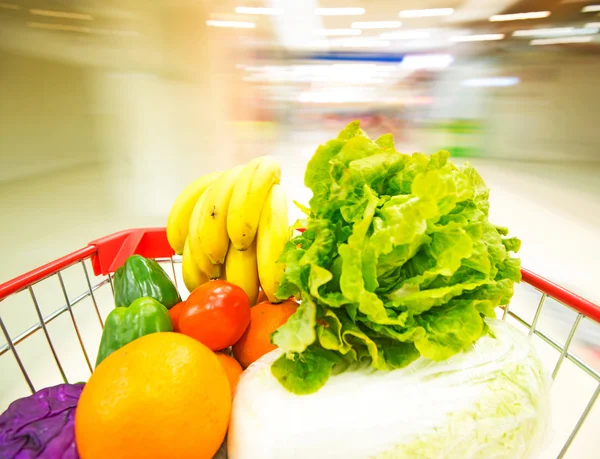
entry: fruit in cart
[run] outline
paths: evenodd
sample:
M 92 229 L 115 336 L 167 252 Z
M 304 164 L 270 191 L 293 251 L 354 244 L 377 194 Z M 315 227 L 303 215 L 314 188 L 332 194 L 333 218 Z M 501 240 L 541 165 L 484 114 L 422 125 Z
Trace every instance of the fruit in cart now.
M 449 459 L 507 459 L 536 457 L 546 432 L 550 407 L 549 394 L 550 381 L 535 351 L 534 343 L 509 323 L 495 319 L 485 319 L 490 331 L 468 350 L 439 363 L 422 357 L 409 367 L 385 372 L 375 371 L 366 365 L 355 366 L 353 370 L 330 378 L 318 392 L 300 397 L 283 389 L 271 370 L 271 363 L 278 358 L 279 350 L 264 356 L 242 374 L 235 394 L 228 436 L 228 459 L 305 459 L 351 458 L 396 459 L 406 458 Z M 320 362 L 307 355 L 305 380 L 319 376 L 319 372 L 314 370 Z
M 0 417 L 0 458 L 50 458 L 79 459 L 75 442 L 75 410 L 84 384 L 61 384 L 55 386 L 42 389 L 31 395 L 14 401 Z
M 267 156 L 251 159 L 243 168 L 234 186 L 227 216 L 227 232 L 234 247 L 238 250 L 247 250 L 254 240 L 258 227 L 261 210 L 265 204 L 269 191 L 274 184 L 280 183 L 281 175 L 281 168 L 274 158 Z
M 180 332 L 179 325 L 179 318 L 183 309 L 185 302 L 183 301 L 174 306 L 170 309 L 168 311 L 171 318 L 171 320 L 173 327 L 173 331 L 176 332 Z
M 262 288 L 259 288 L 258 296 L 256 302 L 258 304 L 269 300 L 265 293 L 263 289 L 262 291 Z
M 234 393 L 240 376 L 243 372 L 242 368 L 236 359 L 226 354 L 222 353 L 215 353 L 226 374 L 229 382 L 232 394 Z
M 284 324 L 285 324 L 291 315 L 296 311 L 298 304 L 293 301 L 288 300 L 278 304 L 266 302 L 259 303 L 251 309 L 251 313 L 250 324 L 240 339 L 233 345 L 232 350 L 234 356 L 244 369 L 264 355 L 278 347 L 271 343 L 271 334 Z
M 206 190 L 221 174 L 220 172 L 214 172 L 203 176 L 190 183 L 179 195 L 176 199 L 169 214 L 166 227 L 167 238 L 170 245 L 177 254 L 182 254 L 184 249 L 184 245 L 188 235 L 190 218 L 194 207 L 199 198 Z
M 176 287 L 161 266 L 155 260 L 146 258 L 139 255 L 133 255 L 128 257 L 124 264 L 115 271 L 114 278 L 114 291 L 115 305 L 118 307 L 127 307 L 137 299 L 144 297 L 152 297 L 168 309 L 181 301 L 181 298 Z
M 193 291 L 196 288 L 209 280 L 209 278 L 207 274 L 201 270 L 193 256 L 190 247 L 189 240 L 186 240 L 184 247 L 182 258 L 182 274 L 185 285 L 189 292 Z
M 142 458 L 165 459 L 211 459 L 219 448 L 225 436 L 230 416 L 231 404 L 230 386 L 226 374 L 214 353 L 201 343 L 184 335 L 175 333 L 155 333 L 139 338 L 110 355 L 94 372 L 83 390 L 76 412 L 75 425 L 77 447 L 82 459 L 123 459 Z
M 227 254 L 224 271 L 226 280 L 242 288 L 248 296 L 251 306 L 255 305 L 257 300 L 259 285 L 257 261 L 256 244 L 254 243 L 246 250 L 242 251 L 238 250 L 231 243 Z
M 229 244 L 229 238 L 227 232 L 227 215 L 234 186 L 244 166 L 237 166 L 223 173 L 221 177 L 217 179 L 203 197 L 203 201 L 197 221 L 197 229 L 194 225 L 195 231 L 190 236 L 196 238 L 200 243 L 201 250 L 206 254 L 213 264 L 223 264 L 225 259 Z
M 257 244 L 257 253 L 258 273 L 261 286 L 270 302 L 278 302 L 282 300 L 276 294 L 283 276 L 285 267 L 279 260 L 286 244 L 289 240 L 288 215 L 287 199 L 283 188 L 275 183 L 268 192 L 258 225 Z
M 247 294 L 238 286 L 223 280 L 213 280 L 202 285 L 193 291 L 186 301 L 179 319 L 180 332 L 201 342 L 214 351 L 226 349 L 238 341 L 248 326 L 250 319 L 250 306 Z
M 137 299 L 127 307 L 116 307 L 106 318 L 96 362 L 96 367 L 111 354 L 131 342 L 141 337 L 152 333 L 173 331 L 173 326 L 169 311 L 160 303 L 151 297 L 143 297 Z
M 281 178 L 281 168 L 275 160 L 267 155 L 250 160 L 247 164 L 235 167 L 218 175 L 212 174 L 207 178 L 191 185 L 183 191 L 171 210 L 167 231 L 170 244 L 177 253 L 183 252 L 184 280 L 190 292 L 205 279 L 190 264 L 190 253 L 201 272 L 210 279 L 225 278 L 225 259 L 231 247 L 241 252 L 252 250 L 252 246 L 257 243 L 260 219 L 264 207 L 273 207 L 269 203 L 272 187 L 277 184 L 276 205 L 269 214 L 269 221 L 263 224 L 263 256 L 262 269 L 271 302 L 280 300 L 274 294 L 284 268 L 276 263 L 284 248 L 281 242 L 282 227 L 286 228 L 286 242 L 289 238 L 287 206 L 283 189 L 279 185 Z M 260 281 L 254 274 L 259 267 L 250 269 L 243 277 L 240 269 L 231 267 L 239 265 L 249 266 L 250 261 L 249 254 L 233 253 L 229 261 L 232 274 L 229 280 L 240 285 L 250 297 L 251 304 L 255 304 Z M 273 242 L 267 244 L 266 235 L 271 231 L 273 235 Z M 182 243 L 183 234 L 187 236 L 187 250 L 185 239 Z M 188 216 L 188 222 L 184 225 L 185 216 Z
M 222 264 L 213 264 L 202 248 L 202 243 L 198 237 L 201 211 L 209 189 L 199 199 L 196 204 L 192 213 L 189 226 L 190 230 L 188 238 L 190 252 L 198 267 L 210 279 L 217 279 L 221 277 L 222 273 Z M 193 290 L 187 289 L 191 292 Z

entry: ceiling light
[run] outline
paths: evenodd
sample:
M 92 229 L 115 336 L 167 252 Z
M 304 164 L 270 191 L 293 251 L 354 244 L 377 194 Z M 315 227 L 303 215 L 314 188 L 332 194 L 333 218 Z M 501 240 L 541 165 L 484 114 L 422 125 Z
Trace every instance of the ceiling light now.
M 317 8 L 315 10 L 315 14 L 323 16 L 348 16 L 361 15 L 365 13 L 365 8 Z
M 591 5 L 583 7 L 581 11 L 582 13 L 593 12 L 600 12 L 600 4 L 596 4 L 598 5 Z
M 41 29 L 54 30 L 74 32 L 87 33 L 91 33 L 91 29 L 89 27 L 85 27 L 63 24 L 44 23 L 32 22 L 28 22 L 27 25 L 31 28 Z
M 512 14 L 494 15 L 488 19 L 492 22 L 498 22 L 518 20 L 538 19 L 543 18 L 549 17 L 551 13 L 548 11 L 539 11 L 541 12 L 536 12 L 520 13 Z
M 91 15 L 87 14 L 68 12 L 50 10 L 36 9 L 30 9 L 29 14 L 50 17 L 63 18 L 83 20 L 91 20 L 93 19 Z
M 430 34 L 428 31 L 420 30 L 414 30 L 416 31 L 396 32 L 389 32 L 380 34 L 380 38 L 386 40 L 395 40 L 416 39 L 420 39 L 429 38 Z
M 400 21 L 372 21 L 370 22 L 353 22 L 351 26 L 352 28 L 361 29 L 389 29 L 400 28 L 402 24 Z
M 471 35 L 459 36 L 451 37 L 451 40 L 457 42 L 467 42 L 484 41 L 488 41 L 501 40 L 506 36 L 503 34 L 483 34 L 481 35 Z
M 91 30 L 91 33 L 102 35 L 113 35 L 125 37 L 137 37 L 141 36 L 140 32 L 136 31 L 129 30 L 109 29 L 103 29 L 95 28 Z
M 531 41 L 530 44 L 533 45 L 548 45 L 558 44 L 581 43 L 585 43 L 593 41 L 593 37 L 589 36 L 585 36 L 583 37 L 570 37 L 558 38 L 536 39 Z
M 20 9 L 20 6 L 12 3 L 0 2 L 0 8 L 5 9 L 17 10 Z
M 600 23 L 598 23 L 598 27 L 591 27 L 581 28 L 577 29 L 572 27 L 550 28 L 544 29 L 538 29 L 518 30 L 513 32 L 513 36 L 522 36 L 526 37 L 533 36 L 545 37 L 579 35 L 594 34 L 599 31 Z
M 206 24 L 211 27 L 234 28 L 239 28 L 252 29 L 256 27 L 256 24 L 252 22 L 234 21 L 209 20 L 208 20 L 207 19 Z
M 239 14 L 258 15 L 279 15 L 283 14 L 283 9 L 279 8 L 254 7 L 245 7 L 239 6 L 235 8 L 235 12 Z
M 516 85 L 520 82 L 520 78 L 516 77 L 486 77 L 482 78 L 474 78 L 463 80 L 462 85 L 470 87 L 507 87 Z
M 535 29 L 517 30 L 513 32 L 513 36 L 549 36 L 565 34 L 569 34 L 573 29 L 573 27 L 561 27 L 559 28 L 543 28 Z
M 433 9 L 405 10 L 399 12 L 399 16 L 403 18 L 417 18 L 428 17 L 447 16 L 453 14 L 454 10 L 453 8 L 435 8 Z
M 316 35 L 325 36 L 356 36 L 361 34 L 363 32 L 359 29 L 321 29 L 314 32 Z
M 108 29 L 94 28 L 64 24 L 51 23 L 31 22 L 27 22 L 27 26 L 31 28 L 38 29 L 53 30 L 71 32 L 75 32 L 92 34 L 103 35 L 113 35 L 125 37 L 137 37 L 141 35 L 139 32 L 130 30 Z
M 600 22 L 592 22 L 585 25 L 585 28 L 600 28 Z

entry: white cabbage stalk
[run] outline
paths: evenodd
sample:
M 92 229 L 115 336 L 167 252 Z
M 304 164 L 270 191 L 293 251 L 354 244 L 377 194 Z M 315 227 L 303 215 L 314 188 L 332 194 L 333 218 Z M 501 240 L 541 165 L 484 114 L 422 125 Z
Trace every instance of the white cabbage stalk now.
M 375 371 L 370 369 L 348 372 L 330 378 L 324 387 L 314 394 L 298 396 L 286 391 L 270 373 L 270 364 L 280 355 L 278 350 L 271 352 L 250 366 L 240 379 L 234 401 L 228 440 L 229 459 L 334 459 L 454 458 L 459 459 L 528 458 L 537 453 L 546 431 L 549 405 L 549 380 L 528 338 L 507 323 L 499 320 L 486 320 L 495 337 L 483 336 L 470 351 L 461 353 L 441 362 L 435 362 L 421 358 L 406 368 L 387 372 Z

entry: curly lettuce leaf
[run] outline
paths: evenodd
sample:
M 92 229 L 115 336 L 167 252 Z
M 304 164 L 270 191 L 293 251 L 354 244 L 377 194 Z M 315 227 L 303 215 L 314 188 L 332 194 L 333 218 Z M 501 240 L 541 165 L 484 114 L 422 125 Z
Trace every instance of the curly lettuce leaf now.
M 271 338 L 272 343 L 285 350 L 290 353 L 301 353 L 316 340 L 316 330 L 315 332 L 317 307 L 310 297 L 304 297 L 303 300 L 296 310 L 283 326 L 274 332 Z
M 472 302 L 464 301 L 450 301 L 447 305 L 430 310 L 416 318 L 417 323 L 425 330 L 425 335 L 414 343 L 422 356 L 435 361 L 444 360 L 461 351 L 469 348 L 482 334 L 484 330 L 484 322 L 482 316 Z
M 335 353 L 318 347 L 312 347 L 304 352 L 300 355 L 296 354 L 292 359 L 288 359 L 285 355 L 281 355 L 278 359 L 274 361 L 271 367 L 271 372 L 287 390 L 297 395 L 307 395 L 315 392 L 325 384 L 331 375 L 334 366 L 340 359 Z

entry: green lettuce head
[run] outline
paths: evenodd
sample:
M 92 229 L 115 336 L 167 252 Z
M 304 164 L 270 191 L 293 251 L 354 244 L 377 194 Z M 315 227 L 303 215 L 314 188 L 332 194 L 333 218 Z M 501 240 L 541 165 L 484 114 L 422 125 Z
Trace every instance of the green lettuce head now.
M 495 317 L 495 307 L 507 304 L 513 293 L 513 283 L 520 281 L 520 260 L 510 255 L 520 248 L 520 240 L 507 237 L 507 230 L 493 225 L 488 220 L 489 190 L 475 169 L 467 163 L 459 167 L 450 162 L 448 152 L 442 151 L 430 156 L 419 153 L 407 155 L 396 152 L 391 134 L 385 135 L 374 141 L 368 138 L 356 121 L 348 125 L 336 138 L 319 147 L 307 165 L 304 184 L 312 190 L 306 231 L 289 242 L 280 260 L 287 267 L 277 295 L 281 298 L 295 296 L 303 301 L 288 322 L 274 333 L 271 340 L 285 352 L 272 366 L 273 375 L 291 392 L 303 395 L 317 391 L 332 374 L 367 365 L 383 370 L 403 368 L 421 356 L 440 362 L 470 347 L 486 332 L 485 317 Z

